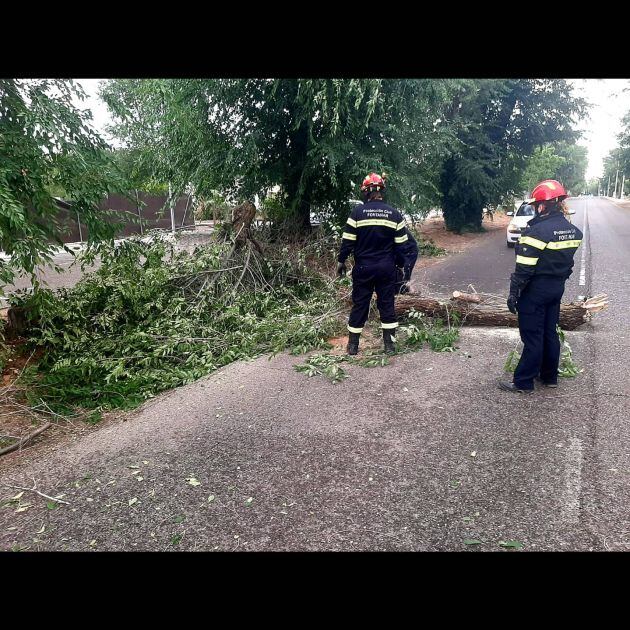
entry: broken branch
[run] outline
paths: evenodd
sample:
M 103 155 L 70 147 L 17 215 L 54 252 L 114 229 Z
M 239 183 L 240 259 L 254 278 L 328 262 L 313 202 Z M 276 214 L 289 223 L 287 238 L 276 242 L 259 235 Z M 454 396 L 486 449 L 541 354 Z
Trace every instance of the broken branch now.
M 21 448 L 24 445 L 40 434 L 52 425 L 51 421 L 47 423 L 18 442 L 5 448 L 0 451 L 0 456 Z

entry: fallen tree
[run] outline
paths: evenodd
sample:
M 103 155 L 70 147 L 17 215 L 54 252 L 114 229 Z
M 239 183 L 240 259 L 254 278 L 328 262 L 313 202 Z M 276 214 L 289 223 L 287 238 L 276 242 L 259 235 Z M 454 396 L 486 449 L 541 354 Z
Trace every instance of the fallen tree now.
M 395 304 L 395 311 L 397 316 L 402 316 L 412 310 L 431 316 L 448 319 L 456 315 L 462 325 L 518 327 L 518 317 L 508 311 L 505 297 L 481 293 L 468 294 L 455 291 L 451 300 L 439 300 L 434 298 L 411 294 L 397 296 Z M 565 330 L 572 330 L 591 320 L 594 313 L 604 310 L 608 307 L 607 294 L 601 294 L 582 301 L 561 304 L 560 313 L 560 327 Z
M 177 251 L 171 242 L 156 240 L 148 243 L 133 236 L 117 245 L 103 248 L 100 268 L 84 276 L 73 288 L 41 289 L 37 325 L 22 331 L 31 346 L 42 347 L 42 357 L 37 366 L 37 400 L 59 415 L 133 407 L 161 391 L 194 381 L 234 361 L 289 349 L 298 353 L 323 348 L 340 327 L 339 316 L 344 304 L 337 296 L 329 274 L 336 266 L 337 241 L 331 236 L 312 235 L 294 244 L 266 240 L 256 243 L 249 230 L 256 208 L 249 202 L 234 209 L 232 222 L 216 230 L 212 240 L 195 248 L 194 252 Z M 33 296 L 26 296 L 16 307 L 28 310 Z M 320 266 L 306 264 L 313 259 Z

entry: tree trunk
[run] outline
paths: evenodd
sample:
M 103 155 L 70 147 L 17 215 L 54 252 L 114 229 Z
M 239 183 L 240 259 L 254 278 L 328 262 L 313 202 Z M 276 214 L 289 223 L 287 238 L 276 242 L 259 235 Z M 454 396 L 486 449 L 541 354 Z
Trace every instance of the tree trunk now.
M 293 154 L 293 167 L 287 179 L 285 189 L 290 207 L 293 211 L 295 232 L 307 233 L 311 230 L 310 217 L 311 203 L 309 186 L 308 182 L 303 182 L 304 173 L 307 163 L 308 141 L 308 124 L 305 120 L 290 138 Z
M 4 333 L 7 340 L 10 340 L 20 336 L 24 336 L 27 331 L 38 324 L 38 319 L 33 319 L 28 307 L 12 306 L 7 311 L 8 322 L 5 329 Z
M 483 209 L 483 202 L 475 198 L 470 200 L 469 204 L 466 209 L 466 227 L 475 231 L 482 231 Z
M 452 319 L 455 314 L 462 325 L 518 327 L 518 317 L 510 313 L 504 301 L 492 296 L 481 294 L 470 295 L 454 292 L 460 294 L 449 301 L 428 297 L 412 295 L 396 296 L 395 311 L 397 316 L 405 316 L 411 309 L 433 317 L 439 317 L 445 320 Z M 565 330 L 572 330 L 589 321 L 594 313 L 606 309 L 608 305 L 605 293 L 591 298 L 583 302 L 566 303 L 561 305 L 560 314 L 560 327 Z M 479 302 L 475 301 L 478 296 Z
M 456 197 L 454 185 L 456 181 L 455 166 L 455 158 L 449 157 L 444 164 L 440 178 L 440 188 L 443 195 L 442 204 L 443 216 L 446 229 L 453 232 L 459 233 L 465 222 L 465 215 L 459 199 Z
M 311 205 L 308 199 L 302 198 L 298 205 L 298 210 L 297 214 L 299 227 L 302 233 L 306 233 L 310 232 L 311 228 L 310 216 L 311 212 Z

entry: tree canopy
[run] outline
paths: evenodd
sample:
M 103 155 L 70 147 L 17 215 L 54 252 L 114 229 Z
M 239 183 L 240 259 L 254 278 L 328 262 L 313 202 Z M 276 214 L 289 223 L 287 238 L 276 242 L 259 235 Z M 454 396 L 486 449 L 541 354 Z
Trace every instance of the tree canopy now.
M 557 144 L 547 144 L 541 147 L 537 147 L 527 161 L 525 170 L 521 179 L 520 187 L 525 195 L 529 193 L 537 183 L 545 179 L 555 179 L 561 182 L 567 190 L 574 194 L 582 193 L 587 187 L 585 179 L 586 170 L 588 163 L 588 148 L 579 145 L 567 143 L 559 143 Z
M 151 168 L 156 178 L 171 181 L 179 190 L 189 184 L 202 196 L 219 189 L 233 198 L 265 197 L 270 189 L 279 185 L 280 199 L 298 229 L 307 229 L 312 209 L 340 208 L 346 213 L 348 199 L 357 196 L 360 181 L 369 170 L 388 174 L 388 199 L 410 213 L 419 213 L 438 202 L 437 171 L 453 140 L 453 131 L 444 114 L 461 82 L 453 80 L 340 79 L 221 79 L 217 80 L 116 80 L 104 85 L 101 92 L 116 119 L 112 131 Z
M 480 229 L 484 204 L 500 204 L 505 198 L 519 192 L 523 172 L 526 167 L 527 159 L 537 148 L 549 143 L 568 142 L 575 140 L 579 134 L 574 129 L 574 123 L 585 113 L 586 103 L 572 94 L 572 89 L 566 81 L 547 79 L 524 79 L 490 80 L 484 79 L 462 84 L 452 106 L 450 116 L 456 127 L 458 145 L 442 165 L 440 184 L 445 221 L 449 229 L 457 231 L 464 229 Z
M 308 229 L 311 210 L 333 208 L 347 213 L 347 200 L 357 196 L 359 182 L 368 171 L 386 172 L 388 179 L 388 200 L 410 214 L 419 214 L 441 204 L 448 229 L 480 228 L 483 206 L 496 203 L 518 191 L 528 158 L 538 148 L 550 143 L 563 143 L 569 148 L 578 135 L 572 126 L 585 111 L 585 102 L 573 96 L 571 86 L 564 80 L 507 79 L 459 80 L 341 79 L 257 79 L 113 81 L 103 86 L 101 92 L 116 120 L 112 130 L 157 179 L 170 181 L 180 189 L 190 184 L 201 196 L 217 189 L 234 198 L 265 197 L 272 188 L 278 186 L 280 202 L 296 229 Z M 574 166 L 577 156 L 568 156 L 562 164 Z M 566 172 L 566 177 L 576 180 L 578 174 Z
M 630 111 L 622 118 L 621 125 L 621 130 L 617 137 L 618 142 L 616 147 L 612 149 L 604 159 L 603 169 L 603 173 L 600 181 L 603 194 L 615 195 L 615 183 L 617 183 L 617 195 L 621 193 L 622 183 L 624 189 L 623 194 L 626 190 L 630 190 L 630 147 Z
M 82 89 L 69 80 L 32 80 L 0 79 L 0 248 L 11 260 L 0 259 L 0 285 L 11 283 L 16 273 L 29 273 L 38 284 L 33 272 L 38 264 L 50 262 L 57 246 L 62 245 L 65 228 L 55 196 L 62 194 L 71 202 L 72 212 L 80 213 L 81 221 L 88 227 L 90 246 L 113 235 L 113 228 L 96 206 L 106 192 L 125 188 L 106 152 L 107 145 L 89 126 L 91 112 L 74 107 L 72 97 L 85 98 Z

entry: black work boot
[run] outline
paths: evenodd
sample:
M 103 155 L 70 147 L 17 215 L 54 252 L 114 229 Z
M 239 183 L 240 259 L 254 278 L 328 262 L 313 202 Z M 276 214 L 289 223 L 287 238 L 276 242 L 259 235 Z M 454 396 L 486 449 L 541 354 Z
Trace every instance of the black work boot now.
M 545 387 L 548 388 L 557 388 L 558 386 L 557 382 L 549 382 L 543 381 L 540 377 L 536 377 L 536 379 L 535 380 Z
M 386 354 L 396 354 L 396 349 L 394 343 L 395 342 L 394 329 L 383 329 L 384 350 Z
M 529 394 L 533 393 L 534 389 L 522 389 L 517 387 L 514 383 L 510 382 L 504 382 L 500 381 L 498 384 L 500 389 L 516 393 L 520 393 Z
M 358 352 L 360 336 L 360 333 L 355 333 L 349 332 L 349 340 L 347 346 L 347 355 L 356 355 Z

